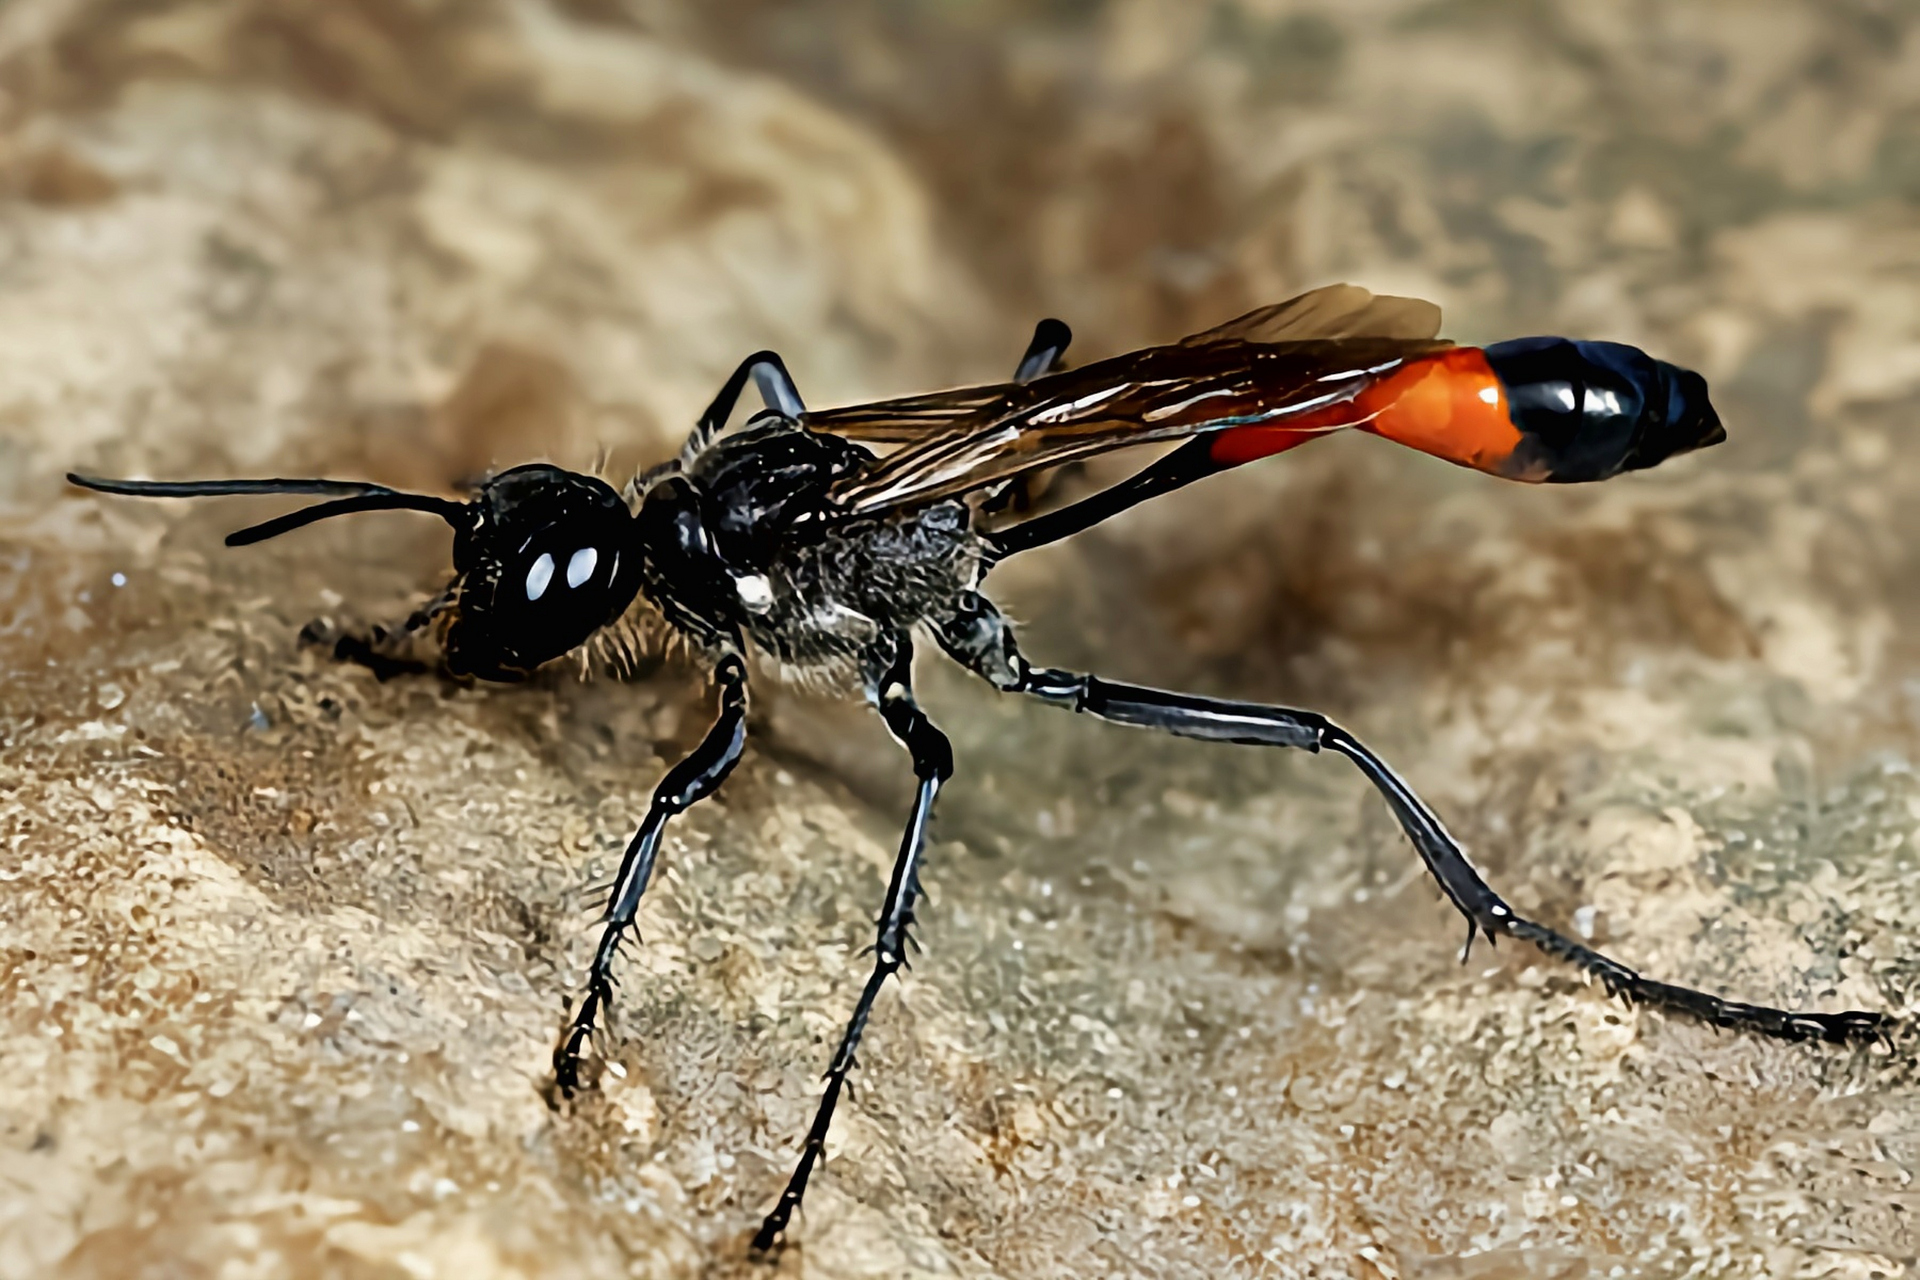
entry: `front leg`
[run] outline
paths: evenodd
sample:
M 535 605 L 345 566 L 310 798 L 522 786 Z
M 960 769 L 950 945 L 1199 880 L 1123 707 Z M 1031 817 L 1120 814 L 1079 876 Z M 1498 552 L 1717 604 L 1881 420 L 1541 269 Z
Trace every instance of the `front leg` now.
M 1109 681 L 1093 675 L 1031 667 L 1019 653 L 1010 628 L 987 600 L 970 592 L 957 613 L 936 633 L 945 651 L 1003 691 L 1019 693 L 1115 723 L 1164 731 L 1179 736 L 1235 744 L 1333 751 L 1351 760 L 1382 795 L 1438 885 L 1468 923 L 1467 949 L 1478 932 L 1492 941 L 1498 933 L 1518 938 L 1600 980 L 1609 993 L 1632 1004 L 1643 1003 L 1717 1026 L 1793 1041 L 1866 1042 L 1886 1036 L 1896 1024 L 1890 1016 L 1871 1012 L 1796 1012 L 1740 1002 L 1650 978 L 1550 928 L 1521 916 L 1486 883 L 1433 811 L 1383 760 L 1348 732 L 1317 712 L 1210 698 Z
M 897 639 L 891 661 L 870 694 L 892 735 L 910 754 L 918 786 L 877 922 L 873 970 L 863 989 L 828 1070 L 823 1098 L 805 1139 L 800 1160 L 774 1210 L 768 1214 L 753 1241 L 755 1251 L 772 1249 L 801 1202 L 811 1174 L 821 1157 L 836 1104 L 856 1059 L 858 1045 L 881 986 L 904 964 L 915 901 L 920 892 L 918 876 L 933 805 L 942 784 L 954 771 L 950 742 L 915 703 L 911 687 L 911 641 L 904 635 Z
M 319 617 L 308 622 L 298 635 L 302 643 L 329 649 L 334 660 L 364 667 L 383 683 L 398 676 L 445 672 L 440 655 L 422 646 L 422 639 L 452 604 L 453 590 L 451 584 L 432 600 L 414 611 L 398 629 L 377 623 L 364 631 L 336 628 L 330 620 Z
M 406 675 L 425 675 L 435 670 L 435 664 L 415 655 L 410 636 L 377 624 L 363 632 L 353 629 L 337 630 L 325 620 L 315 619 L 305 625 L 298 635 L 302 643 L 326 649 L 333 660 L 366 668 L 381 683 Z
M 598 1017 L 612 999 L 611 967 L 625 933 L 633 926 L 641 897 L 650 880 L 667 820 L 713 793 L 742 757 L 746 734 L 747 673 L 742 657 L 730 653 L 721 659 L 713 675 L 719 692 L 719 715 L 700 743 L 668 772 L 655 791 L 648 812 L 626 849 L 603 917 L 604 929 L 588 975 L 587 992 L 553 1057 L 556 1083 L 562 1095 L 571 1096 L 579 1086 L 581 1062 Z

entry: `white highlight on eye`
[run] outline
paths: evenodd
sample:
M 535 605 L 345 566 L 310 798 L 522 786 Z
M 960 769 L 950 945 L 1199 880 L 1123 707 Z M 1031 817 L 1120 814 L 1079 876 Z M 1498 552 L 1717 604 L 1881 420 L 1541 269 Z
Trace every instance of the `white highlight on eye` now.
M 567 585 L 571 588 L 577 588 L 590 579 L 597 564 L 597 548 L 585 547 L 574 552 L 567 565 L 566 576 Z
M 1478 398 L 1488 405 L 1497 405 L 1499 398 L 1499 392 L 1497 388 L 1489 386 L 1481 389 L 1478 393 Z
M 752 612 L 758 613 L 766 611 L 773 602 L 773 592 L 769 579 L 763 574 L 735 575 L 734 582 L 737 593 L 743 605 Z
M 1577 409 L 1577 402 L 1573 388 L 1570 384 L 1562 382 L 1554 385 L 1554 393 L 1568 412 Z
M 550 554 L 542 553 L 529 569 L 525 584 L 527 598 L 530 602 L 539 600 L 545 592 L 552 578 L 555 566 Z

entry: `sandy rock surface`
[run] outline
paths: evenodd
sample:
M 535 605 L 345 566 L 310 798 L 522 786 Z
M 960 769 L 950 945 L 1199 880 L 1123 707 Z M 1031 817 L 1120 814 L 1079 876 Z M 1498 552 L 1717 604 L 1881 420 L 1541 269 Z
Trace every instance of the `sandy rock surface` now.
M 1434 297 L 1464 341 L 1556 330 L 1642 343 L 1709 376 L 1733 438 L 1725 447 L 1601 487 L 1534 491 L 1346 438 L 1164 500 L 994 580 L 1036 657 L 1132 679 L 1319 707 L 1366 737 L 1423 790 L 1510 899 L 1654 974 L 1773 1004 L 1908 1011 L 1918 998 L 1920 563 L 1920 14 L 1864 0 L 1005 4 L 12 0 L 0 28 L 0 1277 L 661 1277 L 750 1274 L 745 1241 L 787 1174 L 856 986 L 911 778 L 861 708 L 767 691 L 748 758 L 717 799 L 676 824 L 627 962 L 597 1091 L 555 1110 L 547 1060 L 593 944 L 597 896 L 657 778 L 708 718 L 700 673 L 666 660 L 621 683 L 554 673 L 516 689 L 374 679 L 298 643 L 304 622 L 393 619 L 442 580 L 446 533 L 413 515 L 360 516 L 240 553 L 218 541 L 268 505 L 107 502 L 64 492 L 59 473 L 340 474 L 432 489 L 529 458 L 629 468 L 664 455 L 737 358 L 774 346 L 818 404 L 1001 376 L 1040 314 L 1072 321 L 1083 359 L 1170 337 L 1334 278 Z M 960 750 L 941 808 L 917 967 L 883 1001 L 781 1273 L 816 1277 L 1893 1275 L 1920 1258 L 1920 1102 L 1905 1055 L 1759 1044 L 1618 1006 L 1562 968 L 1507 945 L 1457 964 L 1460 930 L 1374 795 L 1337 761 L 1160 740 L 1017 705 L 929 664 L 922 691 Z

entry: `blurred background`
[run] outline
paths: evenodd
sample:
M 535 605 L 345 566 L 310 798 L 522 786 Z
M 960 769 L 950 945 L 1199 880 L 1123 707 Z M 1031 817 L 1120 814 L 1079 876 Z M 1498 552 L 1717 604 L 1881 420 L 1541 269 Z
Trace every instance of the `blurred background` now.
M 1333 713 L 1418 785 L 1513 902 L 1656 975 L 1778 1005 L 1905 1011 L 1916 996 L 1920 592 L 1920 8 L 1903 0 L 862 0 L 832 5 L 723 0 L 5 0 L 0 29 L 0 1277 L 748 1275 L 745 1240 L 787 1175 L 847 1010 L 907 795 L 906 766 L 860 708 L 763 689 L 754 748 L 719 800 L 677 825 L 624 974 L 599 1092 L 552 1109 L 546 1061 L 591 949 L 597 896 L 657 777 L 707 720 L 700 672 L 665 660 L 631 681 L 468 689 L 341 668 L 296 639 L 303 623 L 393 620 L 444 580 L 445 531 L 408 515 L 362 516 L 239 553 L 218 538 L 270 507 L 109 501 L 64 491 L 65 469 L 160 476 L 327 473 L 437 490 L 523 460 L 629 469 L 666 456 L 740 357 L 772 346 L 820 406 L 1004 376 L 1041 315 L 1072 323 L 1078 362 L 1174 337 L 1334 280 L 1433 298 L 1463 342 L 1548 332 L 1632 342 L 1707 375 L 1731 437 L 1722 447 L 1598 487 L 1529 490 L 1364 439 L 1338 439 L 1165 499 L 995 577 L 1037 660 Z M 881 1006 L 781 1274 L 1502 1277 L 1893 1274 L 1916 1263 L 1920 1122 L 1907 1056 L 1749 1043 L 1615 1005 L 1562 968 L 1508 946 L 1456 962 L 1460 930 L 1379 803 L 1339 762 L 1165 741 L 995 701 L 983 686 L 928 668 L 924 696 L 961 751 L 929 870 L 923 958 Z

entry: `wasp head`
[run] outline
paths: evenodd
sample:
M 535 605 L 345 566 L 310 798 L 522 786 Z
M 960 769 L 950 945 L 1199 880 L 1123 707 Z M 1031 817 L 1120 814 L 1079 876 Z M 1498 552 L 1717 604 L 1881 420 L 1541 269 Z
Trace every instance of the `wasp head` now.
M 169 481 L 121 480 L 70 474 L 71 483 L 96 491 L 143 497 L 184 497 L 304 494 L 330 499 L 242 529 L 226 537 L 228 546 L 250 545 L 337 515 L 376 510 L 417 510 L 438 515 L 455 530 L 452 620 L 446 635 L 446 665 L 451 673 L 496 681 L 520 680 L 544 663 L 569 652 L 628 609 L 641 585 L 641 565 L 635 537 L 636 522 L 619 493 L 600 479 L 540 464 L 516 467 L 485 482 L 472 502 L 462 503 L 428 495 L 408 494 L 367 482 L 308 479 Z
M 499 682 L 521 679 L 543 663 L 569 652 L 626 611 L 641 585 L 641 563 L 634 545 L 634 519 L 619 492 L 597 478 L 539 464 L 513 468 L 487 481 L 456 523 L 454 620 L 446 635 L 446 663 L 451 672 Z

